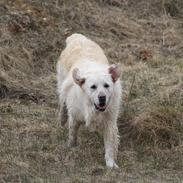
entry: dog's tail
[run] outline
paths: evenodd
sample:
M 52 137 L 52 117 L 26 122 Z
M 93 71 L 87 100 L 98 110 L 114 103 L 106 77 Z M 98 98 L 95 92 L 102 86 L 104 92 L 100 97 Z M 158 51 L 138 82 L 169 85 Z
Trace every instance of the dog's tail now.
M 67 37 L 66 42 L 67 45 L 71 43 L 71 42 L 75 42 L 79 41 L 80 42 L 83 40 L 84 41 L 88 39 L 83 35 L 78 33 L 75 33 L 71 35 L 72 36 Z

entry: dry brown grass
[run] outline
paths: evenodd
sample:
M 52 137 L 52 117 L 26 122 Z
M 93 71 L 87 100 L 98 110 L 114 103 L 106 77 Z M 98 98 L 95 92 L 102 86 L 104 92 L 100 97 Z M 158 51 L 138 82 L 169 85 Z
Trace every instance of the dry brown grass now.
M 181 0 L 154 1 L 148 0 L 103 0 L 69 1 L 52 0 L 44 1 L 22 0 L 1 0 L 0 5 L 0 182 L 21 182 L 25 183 L 32 182 L 142 182 L 182 182 L 183 164 L 183 74 L 182 9 L 183 5 Z M 102 138 L 94 133 L 89 133 L 81 129 L 78 148 L 69 149 L 65 146 L 67 138 L 67 129 L 62 129 L 57 121 L 57 104 L 55 70 L 56 61 L 65 43 L 65 38 L 73 32 L 80 32 L 88 36 L 100 44 L 104 49 L 111 63 L 121 62 L 123 73 L 122 77 L 123 83 L 123 108 L 119 120 L 119 124 L 121 140 L 118 161 L 120 166 L 120 170 L 106 170 L 103 158 L 103 145 Z

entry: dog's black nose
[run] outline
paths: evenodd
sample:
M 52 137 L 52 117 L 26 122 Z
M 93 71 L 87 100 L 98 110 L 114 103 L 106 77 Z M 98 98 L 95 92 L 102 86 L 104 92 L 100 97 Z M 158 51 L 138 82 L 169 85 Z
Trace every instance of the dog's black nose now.
M 99 105 L 101 106 L 105 106 L 106 102 L 106 96 L 99 96 Z

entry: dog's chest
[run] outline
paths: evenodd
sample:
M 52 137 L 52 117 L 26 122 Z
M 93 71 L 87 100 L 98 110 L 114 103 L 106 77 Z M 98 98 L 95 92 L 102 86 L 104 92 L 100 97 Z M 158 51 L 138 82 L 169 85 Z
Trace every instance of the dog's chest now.
M 90 131 L 95 131 L 102 132 L 105 125 L 105 119 L 104 115 L 95 115 L 91 117 L 89 125 L 87 126 Z

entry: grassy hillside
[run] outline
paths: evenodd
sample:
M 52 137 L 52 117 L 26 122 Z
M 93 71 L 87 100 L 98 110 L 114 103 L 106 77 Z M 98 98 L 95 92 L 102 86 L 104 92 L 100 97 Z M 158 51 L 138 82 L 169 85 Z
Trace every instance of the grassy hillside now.
M 182 0 L 78 0 L 74 1 L 68 0 L 38 0 L 0 0 L 0 7 L 0 182 L 43 183 L 78 182 L 127 182 L 131 183 L 144 182 L 174 182 L 179 183 L 183 181 L 183 40 L 183 4 Z M 97 42 L 104 50 L 110 62 L 115 63 L 120 62 L 122 66 L 123 97 L 121 113 L 118 123 L 120 131 L 120 144 L 118 158 L 119 170 L 106 170 L 104 159 L 104 151 L 102 137 L 95 133 L 89 133 L 83 127 L 79 134 L 79 146 L 69 150 L 66 145 L 68 130 L 61 128 L 57 120 L 58 102 L 56 91 L 55 65 L 60 54 L 65 45 L 65 38 L 75 32 L 82 33 Z

